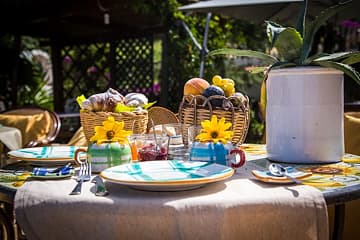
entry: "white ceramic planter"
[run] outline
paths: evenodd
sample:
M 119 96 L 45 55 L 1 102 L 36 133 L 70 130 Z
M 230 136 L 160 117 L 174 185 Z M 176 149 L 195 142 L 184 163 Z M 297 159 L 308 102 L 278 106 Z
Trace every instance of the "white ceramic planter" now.
M 270 71 L 267 81 L 266 131 L 266 141 L 268 154 L 270 159 L 278 162 L 299 163 L 327 163 L 340 161 L 344 153 L 343 112 L 343 72 L 334 69 L 317 67 L 298 67 Z

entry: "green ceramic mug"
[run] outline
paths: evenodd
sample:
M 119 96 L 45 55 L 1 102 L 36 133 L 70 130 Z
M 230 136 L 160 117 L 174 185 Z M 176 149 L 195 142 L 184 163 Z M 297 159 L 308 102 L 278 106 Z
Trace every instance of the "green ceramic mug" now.
M 89 145 L 87 150 L 82 148 L 77 149 L 74 156 L 77 163 L 81 162 L 80 156 L 83 155 L 80 153 L 87 153 L 87 159 L 91 164 L 91 168 L 93 173 L 98 173 L 102 171 L 107 168 L 123 164 L 131 163 L 132 158 L 130 144 L 121 144 L 117 142 L 111 142 L 107 143 L 98 144 L 94 143 Z

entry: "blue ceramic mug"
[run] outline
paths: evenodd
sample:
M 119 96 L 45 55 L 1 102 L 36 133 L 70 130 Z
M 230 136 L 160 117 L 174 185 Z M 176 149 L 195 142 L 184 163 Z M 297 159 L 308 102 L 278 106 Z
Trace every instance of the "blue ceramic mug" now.
M 235 168 L 241 167 L 245 162 L 245 155 L 243 151 L 235 147 L 229 142 L 225 144 L 218 142 L 219 143 L 208 142 L 204 143 L 198 142 L 194 142 L 191 146 L 189 155 L 190 161 L 206 161 L 215 163 L 228 166 Z

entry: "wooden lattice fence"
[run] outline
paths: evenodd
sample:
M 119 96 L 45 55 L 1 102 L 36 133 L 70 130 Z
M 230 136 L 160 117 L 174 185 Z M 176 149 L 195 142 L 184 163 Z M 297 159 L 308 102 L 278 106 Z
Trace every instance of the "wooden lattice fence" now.
M 82 44 L 64 45 L 61 49 L 61 74 L 63 92 L 61 96 L 62 100 L 58 99 L 58 102 L 63 105 L 65 111 L 70 111 L 77 107 L 74 99 L 79 95 L 84 94 L 86 98 L 92 94 L 106 91 L 110 86 L 125 95 L 130 92 L 140 92 L 146 94 L 151 98 L 153 95 L 154 74 L 153 69 L 153 36 L 145 37 L 134 37 L 104 42 L 97 42 Z

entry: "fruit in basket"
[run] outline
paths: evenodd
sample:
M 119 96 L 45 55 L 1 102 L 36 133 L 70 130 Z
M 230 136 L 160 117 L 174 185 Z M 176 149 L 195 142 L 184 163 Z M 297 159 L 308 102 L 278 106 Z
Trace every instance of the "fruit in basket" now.
M 201 78 L 192 78 L 185 83 L 183 92 L 185 96 L 186 95 L 202 95 L 205 89 L 211 85 L 205 80 Z
M 239 92 L 234 93 L 231 97 L 230 95 L 229 99 L 233 105 L 234 107 L 238 107 L 242 105 L 243 103 L 247 101 L 246 97 L 241 93 Z
M 219 96 L 219 98 L 223 97 L 225 95 L 223 89 L 219 87 L 214 85 L 210 85 L 209 87 L 205 89 L 202 95 L 207 98 L 211 97 L 212 96 Z M 219 99 L 213 98 L 215 99 L 211 99 L 210 102 L 212 105 L 213 106 L 222 106 L 223 100 L 224 99 Z
M 224 96 L 224 91 L 219 87 L 214 85 L 210 85 L 209 87 L 205 89 L 202 95 L 206 97 L 214 96 L 215 95 Z
M 117 91 L 111 88 L 110 88 L 105 92 L 92 95 L 87 99 L 82 102 L 81 105 L 82 109 L 98 112 L 101 111 L 109 112 L 113 112 L 115 108 L 118 103 L 123 103 L 124 99 L 124 96 L 122 95 Z
M 226 78 L 222 78 L 221 76 L 217 75 L 215 75 L 212 80 L 213 84 L 223 89 L 224 92 L 226 97 L 232 96 L 235 92 L 235 83 L 232 79 Z

